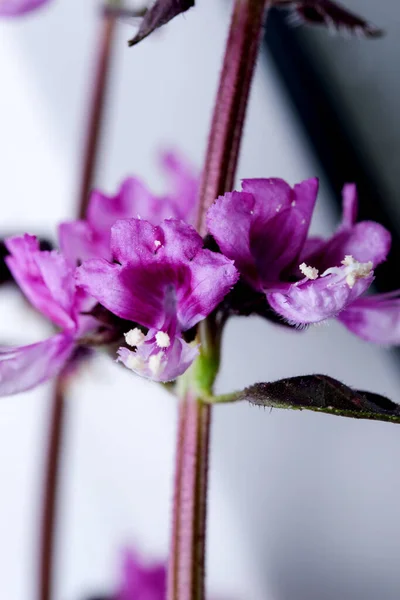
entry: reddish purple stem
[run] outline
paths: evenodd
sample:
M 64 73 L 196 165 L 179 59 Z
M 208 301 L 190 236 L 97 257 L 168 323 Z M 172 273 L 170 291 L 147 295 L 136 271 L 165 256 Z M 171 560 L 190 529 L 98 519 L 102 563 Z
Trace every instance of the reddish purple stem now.
M 172 535 L 168 576 L 168 600 L 205 600 L 205 554 L 209 443 L 211 420 L 211 407 L 189 392 L 181 402 L 179 414 Z M 215 199 L 233 186 L 248 98 L 260 43 L 266 0 L 235 0 L 233 14 L 213 117 L 206 156 L 199 201 L 198 229 L 204 236 L 206 212 Z M 213 327 L 207 320 L 200 338 L 203 348 L 207 348 L 207 327 Z
M 115 32 L 116 20 L 116 15 L 112 12 L 105 11 L 103 15 L 101 25 L 100 40 L 98 46 L 98 51 L 95 78 L 90 106 L 88 114 L 88 123 L 84 153 L 84 160 L 80 185 L 78 215 L 81 219 L 85 217 L 87 209 L 92 185 L 98 160 L 101 130 L 104 119 L 104 111 L 108 87 L 111 62 L 112 58 L 112 49 Z
M 38 600 L 50 600 L 54 597 L 53 590 L 53 582 L 55 547 L 55 532 L 58 491 L 58 482 L 60 467 L 63 434 L 65 419 L 65 397 L 66 379 L 62 373 L 56 380 L 52 401 L 49 428 L 48 448 L 46 458 L 44 491 L 42 509 L 41 540 L 39 561 Z M 79 202 L 77 211 L 79 219 L 85 217 L 99 153 L 99 143 L 104 115 L 116 20 L 116 14 L 104 11 L 101 21 L 101 31 L 98 49 L 95 79 L 92 97 L 88 113 L 88 123 L 80 187 Z
M 49 427 L 48 446 L 46 456 L 45 476 L 43 496 L 43 506 L 41 532 L 41 546 L 38 600 L 50 600 L 53 596 L 53 576 L 55 537 L 55 528 L 57 501 L 59 481 L 59 467 L 62 445 L 63 421 L 65 405 L 64 396 L 66 381 L 61 373 L 56 381 L 53 395 L 49 421 Z
M 189 393 L 181 403 L 179 415 L 178 445 L 173 520 L 173 533 L 169 568 L 168 599 L 191 600 L 202 600 L 205 594 L 204 583 L 204 572 L 206 509 L 208 458 L 210 427 L 210 406 L 203 404 Z
M 198 229 L 203 236 L 206 232 L 205 219 L 207 210 L 217 197 L 232 189 L 234 182 L 249 95 L 261 39 L 266 0 L 236 0 L 233 13 L 213 116 L 206 155 L 199 200 Z

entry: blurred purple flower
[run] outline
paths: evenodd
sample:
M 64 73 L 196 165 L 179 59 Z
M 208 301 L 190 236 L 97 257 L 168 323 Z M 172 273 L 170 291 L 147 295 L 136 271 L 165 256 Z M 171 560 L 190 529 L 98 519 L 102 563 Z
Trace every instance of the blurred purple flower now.
M 392 292 L 385 294 L 377 294 L 360 298 L 353 302 L 350 306 L 340 313 L 339 320 L 352 332 L 363 339 L 367 341 L 385 345 L 400 345 L 400 290 Z
M 11 348 L 0 347 L 0 396 L 14 394 L 28 389 L 56 375 L 72 355 L 75 345 L 75 340 L 88 331 L 92 325 L 94 319 L 79 314 L 92 307 L 93 303 L 82 290 L 77 289 L 74 278 L 74 271 L 57 251 L 40 251 L 38 240 L 33 236 L 28 234 L 8 239 L 6 245 L 10 255 L 6 258 L 7 264 L 15 280 L 32 305 L 58 327 L 62 330 L 48 339 L 31 345 Z
M 118 592 L 111 600 L 165 600 L 166 594 L 166 566 L 162 563 L 145 566 L 140 562 L 136 554 L 130 551 L 125 551 L 123 558 L 123 574 L 122 583 Z
M 157 381 L 168 381 L 174 379 L 185 371 L 198 353 L 197 348 L 182 339 L 182 333 L 190 329 L 209 314 L 222 300 L 236 282 L 239 276 L 232 262 L 224 256 L 202 248 L 203 240 L 193 228 L 182 221 L 170 219 L 157 226 L 140 219 L 119 220 L 111 229 L 111 252 L 114 263 L 103 259 L 90 259 L 77 269 L 77 282 L 107 309 L 119 317 L 149 329 L 146 335 L 137 326 L 125 333 L 126 341 L 134 350 L 125 347 L 119 349 L 119 359 L 129 368 L 139 374 Z
M 32 11 L 36 9 L 49 2 L 49 0 L 0 0 L 0 17 L 5 16 L 5 17 L 22 15 Z
M 70 264 L 75 265 L 83 260 L 91 258 L 111 258 L 110 243 L 111 228 L 117 220 L 121 219 L 138 217 L 149 221 L 154 224 L 158 224 L 165 218 L 176 218 L 191 222 L 194 217 L 198 187 L 198 180 L 189 164 L 176 154 L 172 152 L 166 152 L 161 155 L 161 165 L 169 181 L 169 192 L 163 196 L 155 196 L 139 179 L 131 177 L 124 180 L 115 196 L 108 196 L 97 190 L 92 191 L 86 219 L 61 224 L 59 228 L 60 245 L 63 253 Z

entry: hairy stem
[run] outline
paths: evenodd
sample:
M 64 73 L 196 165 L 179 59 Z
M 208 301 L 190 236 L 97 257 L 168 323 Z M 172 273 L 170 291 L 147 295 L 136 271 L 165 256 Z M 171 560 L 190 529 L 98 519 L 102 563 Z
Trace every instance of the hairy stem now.
M 189 391 L 181 402 L 179 414 L 179 423 L 176 458 L 176 473 L 173 520 L 173 531 L 169 566 L 168 595 L 168 600 L 203 600 L 205 594 L 204 571 L 207 482 L 210 425 L 210 407 L 199 401 Z
M 99 41 L 97 48 L 96 69 L 93 89 L 88 114 L 88 119 L 84 152 L 83 166 L 80 185 L 79 198 L 79 218 L 84 218 L 86 214 L 92 185 L 98 160 L 101 132 L 104 119 L 105 106 L 108 87 L 112 56 L 113 42 L 115 35 L 116 21 L 117 11 L 105 10 L 108 8 L 117 8 L 121 3 L 117 0 L 112 0 L 106 3 L 106 8 L 103 13 Z
M 55 544 L 55 527 L 59 477 L 59 466 L 61 453 L 65 402 L 65 394 L 66 380 L 62 374 L 57 379 L 55 384 L 50 411 L 48 443 L 46 458 L 44 487 L 41 522 L 41 544 L 38 600 L 50 600 L 53 596 L 54 548 Z
M 181 402 L 179 414 L 172 538 L 168 574 L 168 600 L 205 600 L 205 553 L 209 444 L 211 420 L 211 407 L 189 390 Z M 218 196 L 231 188 L 234 179 L 248 98 L 260 42 L 266 0 L 235 0 L 233 13 L 211 128 L 206 156 L 199 201 L 198 229 L 203 236 L 206 231 L 205 221 L 207 209 Z M 200 380 L 205 393 L 210 393 L 218 369 L 220 336 L 212 319 L 208 319 L 202 325 L 198 334 L 202 349 L 203 376 Z
M 207 210 L 217 197 L 232 188 L 234 181 L 249 94 L 261 39 L 266 0 L 236 0 L 233 13 L 214 111 L 207 149 L 199 201 L 198 229 L 203 236 L 206 232 L 205 218 Z

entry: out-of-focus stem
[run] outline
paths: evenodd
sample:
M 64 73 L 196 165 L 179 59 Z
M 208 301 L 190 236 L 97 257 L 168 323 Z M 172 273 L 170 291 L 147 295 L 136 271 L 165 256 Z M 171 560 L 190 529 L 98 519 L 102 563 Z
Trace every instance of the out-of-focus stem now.
M 205 218 L 207 210 L 217 197 L 232 188 L 234 181 L 249 94 L 261 39 L 266 0 L 236 0 L 233 13 L 217 95 L 207 149 L 199 200 L 198 229 L 203 236 L 206 232 Z
M 67 385 L 67 376 L 61 373 L 55 382 L 50 415 L 48 445 L 46 458 L 41 530 L 39 577 L 38 584 L 38 600 L 53 600 L 53 580 L 54 570 L 56 517 L 58 493 L 58 487 L 63 434 L 65 426 L 65 393 Z M 118 8 L 121 4 L 120 0 L 110 0 L 106 3 L 101 22 L 100 40 L 97 49 L 97 60 L 93 91 L 88 113 L 87 130 L 77 212 L 80 219 L 85 217 L 99 152 L 99 144 L 105 109 L 105 104 L 110 71 L 117 13 L 106 8 Z
M 115 35 L 117 11 L 107 10 L 107 8 L 118 8 L 120 4 L 119 0 L 110 0 L 106 5 L 102 17 L 99 41 L 97 48 L 94 84 L 88 112 L 88 119 L 84 152 L 83 165 L 79 195 L 79 218 L 85 217 L 98 159 L 101 133 L 104 119 L 104 112 L 108 88 L 113 46 L 113 42 Z
M 65 391 L 67 383 L 66 375 L 60 374 L 57 379 L 55 384 L 51 403 L 49 423 L 48 445 L 46 457 L 41 522 L 41 540 L 38 600 L 51 600 L 53 596 L 53 586 L 55 534 L 55 528 L 59 478 L 59 467 L 62 445 L 62 439 L 65 404 Z

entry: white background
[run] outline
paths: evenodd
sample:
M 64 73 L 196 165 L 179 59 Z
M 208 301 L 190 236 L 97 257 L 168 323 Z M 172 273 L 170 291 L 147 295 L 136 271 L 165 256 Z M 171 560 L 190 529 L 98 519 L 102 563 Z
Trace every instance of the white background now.
M 236 600 L 397 600 L 400 596 L 400 555 L 399 482 L 400 431 L 395 425 L 346 420 L 323 415 L 269 411 L 239 405 L 215 408 L 212 435 L 209 530 L 208 583 L 211 593 Z M 136 545 L 147 557 L 166 557 L 171 502 L 176 402 L 169 396 L 102 357 L 93 362 L 76 382 L 69 401 L 62 487 L 61 525 L 58 540 L 56 600 L 79 600 L 92 593 L 112 590 L 118 575 L 118 554 L 122 545 Z M 30 230 L 53 234 L 57 221 L 74 216 L 86 103 L 91 83 L 96 37 L 96 1 L 54 0 L 52 6 L 26 19 L 0 24 L 0 167 L 1 228 L 11 232 Z M 129 50 L 124 42 L 133 33 L 126 25 L 120 27 L 112 92 L 98 184 L 111 192 L 126 174 L 139 174 L 158 190 L 163 188 L 154 164 L 157 148 L 172 145 L 184 151 L 199 168 L 202 160 L 230 9 L 223 3 L 204 0 L 196 8 L 135 49 Z M 233 390 L 255 381 L 313 372 L 327 373 L 351 385 L 379 392 L 398 400 L 399 375 L 389 352 L 366 345 L 335 323 L 301 332 L 285 331 L 256 319 L 232 320 L 226 331 L 219 391 Z M 36 554 L 42 461 L 51 385 L 17 397 L 0 399 L 0 571 L 1 599 L 9 600 L 35 599 Z M 266 57 L 259 64 L 250 106 L 238 176 L 282 176 L 292 183 L 319 173 Z M 43 338 L 49 332 L 17 294 L 7 290 L 0 295 L 1 341 L 25 343 Z M 323 183 L 314 229 L 326 235 L 335 227 Z

